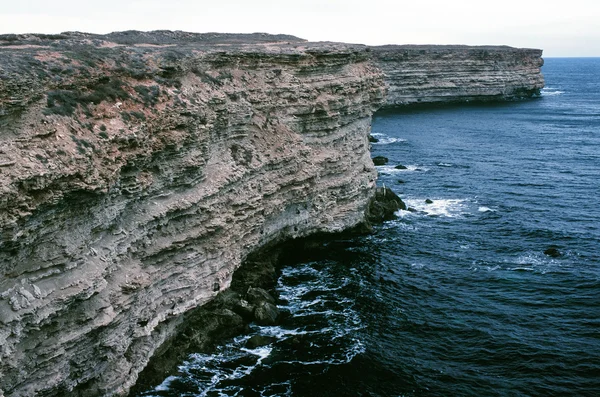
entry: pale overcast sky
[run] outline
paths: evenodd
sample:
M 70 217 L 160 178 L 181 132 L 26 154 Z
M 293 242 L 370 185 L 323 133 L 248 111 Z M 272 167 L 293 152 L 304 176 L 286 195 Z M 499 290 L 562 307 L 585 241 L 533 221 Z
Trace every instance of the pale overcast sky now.
M 503 44 L 518 47 L 543 48 L 545 56 L 600 56 L 600 0 L 504 0 L 489 2 L 482 0 L 413 0 L 409 1 L 375 0 L 298 0 L 294 1 L 282 0 L 131 0 L 0 0 L 0 33 L 56 33 L 73 30 L 100 33 L 122 30 L 146 30 L 165 29 L 198 32 L 229 32 L 240 33 L 259 32 L 292 34 L 313 41 L 337 41 L 376 45 L 385 44 Z

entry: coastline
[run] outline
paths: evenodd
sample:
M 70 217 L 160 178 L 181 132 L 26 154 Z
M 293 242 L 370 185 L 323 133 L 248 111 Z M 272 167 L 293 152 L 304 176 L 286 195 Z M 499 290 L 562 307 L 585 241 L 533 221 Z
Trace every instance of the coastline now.
M 172 31 L 169 39 L 179 44 L 175 52 L 164 37 L 143 44 L 152 34 L 126 38 L 128 43 L 109 45 L 120 38 L 78 34 L 49 38 L 49 46 L 33 47 L 31 36 L 19 49 L 17 39 L 0 50 L 13 56 L 2 70 L 0 109 L 3 126 L 2 176 L 5 189 L 1 194 L 3 235 L 0 247 L 4 278 L 1 284 L 2 389 L 10 396 L 68 392 L 74 395 L 125 395 L 150 358 L 177 330 L 192 309 L 212 301 L 218 310 L 224 310 L 214 298 L 235 280 L 238 266 L 257 248 L 273 242 L 299 238 L 323 232 L 340 232 L 363 223 L 368 204 L 375 193 L 376 173 L 369 153 L 370 116 L 402 88 L 373 62 L 370 47 L 351 45 L 283 41 L 243 44 L 216 37 L 210 45 L 196 42 L 198 36 L 184 40 Z M 526 69 L 515 68 L 509 72 L 533 96 L 540 80 L 527 77 L 536 74 L 541 53 L 535 52 Z M 407 78 L 406 93 L 425 92 L 432 82 Z M 489 85 L 502 84 L 501 79 L 487 79 Z M 512 90 L 496 99 L 512 99 Z M 473 98 L 462 89 L 463 100 Z M 436 94 L 430 98 L 451 98 Z

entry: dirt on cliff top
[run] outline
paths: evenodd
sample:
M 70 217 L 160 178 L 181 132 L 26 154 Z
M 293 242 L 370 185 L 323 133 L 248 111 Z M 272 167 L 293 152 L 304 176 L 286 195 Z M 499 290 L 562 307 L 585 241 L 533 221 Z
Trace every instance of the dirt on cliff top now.
M 91 45 L 95 42 L 100 45 L 104 42 L 120 45 L 154 45 L 203 44 L 207 45 L 230 44 L 253 44 L 273 42 L 304 42 L 305 40 L 291 35 L 259 33 L 244 34 L 228 33 L 197 33 L 178 31 L 160 30 L 147 32 L 131 30 L 130 31 L 114 32 L 107 34 L 96 34 L 81 32 L 65 32 L 58 34 L 8 34 L 0 35 L 0 47 L 13 46 L 54 46 L 81 44 L 86 43 Z

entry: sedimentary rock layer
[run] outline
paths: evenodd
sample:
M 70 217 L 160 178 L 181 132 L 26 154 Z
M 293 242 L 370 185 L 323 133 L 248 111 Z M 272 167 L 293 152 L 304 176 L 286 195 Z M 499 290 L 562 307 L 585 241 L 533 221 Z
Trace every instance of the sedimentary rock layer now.
M 381 68 L 385 75 L 387 94 L 385 107 L 394 107 L 420 103 L 433 104 L 478 101 L 499 101 L 526 98 L 539 95 L 545 83 L 540 70 L 543 63 L 541 50 L 515 48 L 503 46 L 414 46 L 410 45 L 398 46 L 391 46 L 372 47 L 374 62 Z
M 102 36 L 83 34 L 0 36 L 0 396 L 110 395 L 126 393 L 155 350 L 174 332 L 187 310 L 204 304 L 230 285 L 232 275 L 249 253 L 270 242 L 322 232 L 338 232 L 363 223 L 368 202 L 374 196 L 376 172 L 370 157 L 368 138 L 372 113 L 385 103 L 384 70 L 389 88 L 388 103 L 397 104 L 444 98 L 493 92 L 480 87 L 485 72 L 479 50 L 412 52 L 330 43 L 307 43 L 291 36 L 190 34 L 181 32 L 128 32 Z M 506 72 L 493 74 L 494 90 L 504 81 L 503 94 L 538 89 L 539 52 L 497 49 L 493 56 Z
M 205 303 L 229 285 L 233 273 L 248 253 L 269 241 L 322 232 L 338 232 L 363 222 L 365 210 L 375 186 L 376 172 L 370 158 L 368 138 L 371 116 L 384 100 L 382 73 L 370 63 L 366 49 L 341 45 L 282 44 L 220 45 L 181 44 L 178 48 L 73 40 L 42 47 L 1 48 L 0 107 L 4 115 L 0 135 L 0 274 L 0 388 L 9 396 L 60 395 L 108 395 L 127 391 L 156 348 L 173 331 L 180 314 Z

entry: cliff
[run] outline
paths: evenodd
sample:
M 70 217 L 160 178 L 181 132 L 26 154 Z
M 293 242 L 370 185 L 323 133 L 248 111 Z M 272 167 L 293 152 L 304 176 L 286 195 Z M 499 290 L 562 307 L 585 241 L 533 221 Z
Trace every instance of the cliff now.
M 14 396 L 55 395 L 109 395 L 126 393 L 155 351 L 174 333 L 186 311 L 205 304 L 230 285 L 233 273 L 250 253 L 268 243 L 324 232 L 337 232 L 362 224 L 375 188 L 376 171 L 370 158 L 368 138 L 372 113 L 385 103 L 385 71 L 391 96 L 399 82 L 391 53 L 362 46 L 331 43 L 308 43 L 291 36 L 195 34 L 179 32 L 126 32 L 103 36 L 83 34 L 0 36 L 0 395 Z M 505 81 L 506 86 L 518 86 L 519 62 L 535 63 L 519 56 L 512 61 L 514 82 Z M 419 67 L 450 70 L 455 65 L 430 62 Z M 426 98 L 428 94 L 415 89 L 414 94 Z M 440 96 L 434 86 L 430 98 Z
M 390 45 L 372 48 L 374 62 L 385 74 L 387 93 L 385 107 L 394 107 L 421 103 L 426 104 L 456 103 L 473 101 L 478 102 L 512 100 L 539 96 L 545 82 L 539 70 L 543 64 L 542 50 L 515 48 L 504 46 L 426 46 L 408 45 L 398 46 Z

